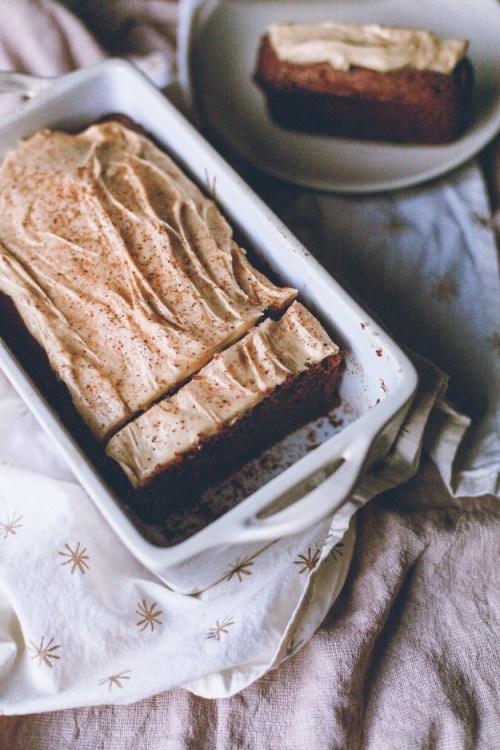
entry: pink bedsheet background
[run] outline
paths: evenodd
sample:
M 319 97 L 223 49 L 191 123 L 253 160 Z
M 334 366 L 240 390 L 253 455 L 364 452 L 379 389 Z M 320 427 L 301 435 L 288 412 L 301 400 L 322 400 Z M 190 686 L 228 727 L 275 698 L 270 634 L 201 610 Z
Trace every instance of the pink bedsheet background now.
M 288 662 L 233 698 L 209 702 L 180 689 L 126 707 L 108 706 L 17 717 L 0 717 L 0 750 L 157 750 L 218 749 L 286 749 L 455 750 L 500 748 L 499 566 L 500 524 L 498 500 L 492 497 L 454 500 L 447 493 L 432 463 L 425 460 L 415 480 L 374 500 L 359 513 L 357 544 L 345 588 L 313 640 Z M 0 66 L 49 75 L 104 59 L 106 51 L 133 57 L 161 77 L 173 58 L 177 17 L 176 3 L 164 0 L 120 0 L 67 3 L 83 13 L 90 34 L 70 12 L 51 0 L 0 0 Z M 490 148 L 483 160 L 488 170 L 493 200 L 500 181 L 497 153 Z

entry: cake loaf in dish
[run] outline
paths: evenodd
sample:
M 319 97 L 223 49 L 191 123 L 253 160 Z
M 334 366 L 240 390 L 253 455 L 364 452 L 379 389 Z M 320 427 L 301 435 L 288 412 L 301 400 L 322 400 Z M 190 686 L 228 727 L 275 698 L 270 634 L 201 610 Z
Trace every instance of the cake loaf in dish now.
M 441 144 L 450 142 L 460 136 L 471 120 L 473 77 L 472 67 L 466 56 L 468 45 L 467 40 L 441 39 L 429 31 L 371 24 L 321 23 L 273 24 L 261 40 L 254 79 L 265 94 L 269 113 L 273 120 L 282 127 L 303 132 L 398 143 Z
M 67 386 L 76 409 L 96 437 L 102 441 L 151 404 L 180 385 L 221 350 L 245 335 L 267 312 L 282 312 L 295 298 L 296 290 L 277 287 L 250 264 L 243 249 L 233 240 L 232 231 L 213 201 L 206 197 L 171 160 L 146 137 L 113 121 L 92 126 L 78 135 L 45 130 L 37 132 L 9 153 L 0 169 L 0 291 L 12 299 L 27 329 L 43 348 L 57 377 Z
M 297 301 L 277 320 L 267 319 L 254 328 L 242 339 L 217 355 L 172 396 L 162 400 L 119 431 L 107 444 L 106 453 L 121 465 L 135 488 L 151 485 L 154 490 L 146 495 L 148 521 L 161 518 L 162 498 L 167 496 L 180 504 L 231 472 L 294 429 L 329 410 L 333 405 L 342 356 L 339 350 L 316 319 Z M 155 501 L 155 482 L 159 501 Z
M 111 119 L 75 135 L 43 130 L 19 144 L 0 167 L 0 308 L 10 321 L 16 345 L 21 341 L 21 359 L 72 433 L 128 509 L 144 524 L 160 524 L 175 508 L 188 508 L 208 486 L 228 475 L 288 433 L 329 410 L 336 402 L 335 390 L 343 356 L 316 318 L 296 300 L 296 289 L 277 286 L 250 263 L 215 203 L 204 195 L 175 164 L 143 134 Z

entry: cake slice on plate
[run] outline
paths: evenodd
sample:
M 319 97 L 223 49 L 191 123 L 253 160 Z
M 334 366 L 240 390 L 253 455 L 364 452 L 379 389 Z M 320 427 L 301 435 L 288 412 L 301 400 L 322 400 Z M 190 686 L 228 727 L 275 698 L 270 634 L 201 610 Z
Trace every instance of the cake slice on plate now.
M 430 31 L 372 24 L 321 23 L 296 23 L 271 25 L 261 40 L 254 79 L 265 94 L 270 117 L 281 127 L 304 132 L 396 143 L 437 144 L 449 143 L 461 135 L 472 119 L 473 70 L 467 57 L 468 41 L 459 39 L 441 39 Z

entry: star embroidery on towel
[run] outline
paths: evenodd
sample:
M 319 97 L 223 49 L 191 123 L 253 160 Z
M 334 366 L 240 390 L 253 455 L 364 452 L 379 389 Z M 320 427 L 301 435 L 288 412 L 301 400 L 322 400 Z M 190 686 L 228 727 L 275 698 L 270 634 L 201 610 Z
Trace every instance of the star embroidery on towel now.
M 332 548 L 330 552 L 331 557 L 336 561 L 337 561 L 339 555 L 340 557 L 344 555 L 342 548 L 344 547 L 344 543 L 342 542 L 337 542 Z
M 43 636 L 38 647 L 34 642 L 30 640 L 31 646 L 28 646 L 28 650 L 34 652 L 34 655 L 30 657 L 32 659 L 39 658 L 39 667 L 44 664 L 51 668 L 54 666 L 51 660 L 59 660 L 60 656 L 54 653 L 57 649 L 61 648 L 61 645 L 54 644 L 54 640 L 52 637 L 45 646 L 45 636 Z
M 493 221 L 488 217 L 479 213 L 475 212 L 471 215 L 476 224 L 482 227 L 488 228 L 493 225 Z
M 317 548 L 313 555 L 311 548 L 309 546 L 308 550 L 307 555 L 299 554 L 297 558 L 293 564 L 300 566 L 302 567 L 298 572 L 300 574 L 307 571 L 312 571 L 317 565 L 319 561 L 320 557 L 320 550 Z
M 388 223 L 386 225 L 387 230 L 392 231 L 402 231 L 408 226 L 408 222 L 396 215 L 392 215 L 389 219 Z
M 492 349 L 498 354 L 500 354 L 500 332 L 497 331 L 492 334 L 488 339 L 488 341 Z
M 108 684 L 108 690 L 111 690 L 114 685 L 120 688 L 123 688 L 122 681 L 130 679 L 129 674 L 132 671 L 129 669 L 116 674 L 114 674 L 102 679 L 97 684 L 102 685 Z
M 459 296 L 459 290 L 456 281 L 448 274 L 437 278 L 437 282 L 434 288 L 434 296 L 438 299 L 448 301 Z
M 72 564 L 71 573 L 72 575 L 78 569 L 83 575 L 89 567 L 86 561 L 90 557 L 84 553 L 86 553 L 86 548 L 80 549 L 80 542 L 78 542 L 76 549 L 72 550 L 68 544 L 64 544 L 68 552 L 60 551 L 57 553 L 64 557 L 68 557 L 69 559 L 61 563 L 62 566 Z
M 235 624 L 233 619 L 227 615 L 220 623 L 217 619 L 215 627 L 210 627 L 206 635 L 206 639 L 214 639 L 220 642 L 222 633 L 227 635 L 229 627 Z
M 224 580 L 231 581 L 234 575 L 237 577 L 239 582 L 242 582 L 244 576 L 252 576 L 252 571 L 248 569 L 254 565 L 254 561 L 250 558 L 246 558 L 242 560 L 237 560 L 229 569 L 226 574 Z
M 6 522 L 0 522 L 0 535 L 4 534 L 2 535 L 5 540 L 9 535 L 15 535 L 18 528 L 22 527 L 22 524 L 20 522 L 23 517 L 23 515 L 16 517 L 14 513 L 11 520 L 8 515 Z
M 140 629 L 141 632 L 150 627 L 153 632 L 155 625 L 161 625 L 162 621 L 157 618 L 163 613 L 162 610 L 156 609 L 158 603 L 154 602 L 149 606 L 144 598 L 142 602 L 137 604 L 138 608 L 135 613 L 142 618 L 136 624 Z

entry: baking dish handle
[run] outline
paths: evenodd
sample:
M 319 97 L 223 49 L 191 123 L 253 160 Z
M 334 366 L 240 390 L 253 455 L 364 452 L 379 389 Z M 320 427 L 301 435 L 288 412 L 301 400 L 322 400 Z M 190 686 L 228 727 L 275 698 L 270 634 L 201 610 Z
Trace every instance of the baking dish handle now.
M 241 520 L 236 534 L 238 543 L 277 539 L 300 532 L 304 529 L 304 518 L 308 519 L 308 527 L 313 526 L 334 513 L 349 499 L 365 465 L 372 441 L 366 435 L 348 441 L 337 452 L 336 456 L 330 459 L 327 464 L 283 492 L 280 492 L 266 504 L 266 509 Z M 273 512 L 275 508 L 287 504 L 284 509 Z
M 16 93 L 28 98 L 32 98 L 49 87 L 51 83 L 54 79 L 50 78 L 44 78 L 16 72 L 12 71 L 0 71 L 0 94 L 7 93 Z

